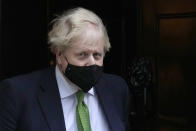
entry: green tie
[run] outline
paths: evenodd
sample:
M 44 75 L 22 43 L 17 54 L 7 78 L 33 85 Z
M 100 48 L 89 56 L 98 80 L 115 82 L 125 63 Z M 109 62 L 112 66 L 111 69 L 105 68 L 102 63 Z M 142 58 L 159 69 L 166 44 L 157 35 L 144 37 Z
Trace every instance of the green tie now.
M 78 131 L 91 131 L 90 123 L 89 114 L 88 108 L 84 102 L 84 92 L 82 91 L 78 91 L 76 94 L 78 102 L 78 104 L 76 108 L 76 116 Z

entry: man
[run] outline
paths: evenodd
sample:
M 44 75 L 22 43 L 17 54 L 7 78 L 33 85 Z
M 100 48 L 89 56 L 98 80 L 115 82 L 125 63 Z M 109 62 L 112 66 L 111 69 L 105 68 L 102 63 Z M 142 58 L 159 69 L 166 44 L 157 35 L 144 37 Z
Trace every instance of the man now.
M 56 67 L 47 69 L 5 80 L 0 85 L 0 131 L 82 131 L 124 131 L 129 130 L 128 114 L 129 110 L 129 91 L 125 82 L 121 77 L 113 75 L 102 73 L 103 67 L 103 61 L 105 53 L 109 51 L 110 45 L 109 39 L 105 28 L 100 18 L 92 12 L 83 8 L 76 8 L 68 11 L 54 20 L 53 27 L 49 33 L 49 42 L 52 53 L 54 53 L 56 57 Z

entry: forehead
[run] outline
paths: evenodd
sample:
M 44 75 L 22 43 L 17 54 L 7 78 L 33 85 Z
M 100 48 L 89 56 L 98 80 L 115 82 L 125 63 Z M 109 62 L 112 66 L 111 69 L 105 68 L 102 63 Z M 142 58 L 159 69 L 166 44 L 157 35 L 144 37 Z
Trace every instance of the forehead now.
M 73 42 L 71 48 L 86 50 L 102 50 L 100 51 L 104 50 L 104 38 L 102 33 L 96 26 L 89 24 L 89 25 L 80 31 L 82 31 L 80 36 L 77 37 Z
M 69 49 L 69 50 L 74 52 L 75 50 L 76 52 L 83 51 L 98 52 L 104 53 L 102 52 L 104 52 L 104 48 L 103 43 L 98 41 L 94 41 L 94 43 L 93 44 L 89 43 L 84 43 L 80 41 L 78 41 L 74 43 Z

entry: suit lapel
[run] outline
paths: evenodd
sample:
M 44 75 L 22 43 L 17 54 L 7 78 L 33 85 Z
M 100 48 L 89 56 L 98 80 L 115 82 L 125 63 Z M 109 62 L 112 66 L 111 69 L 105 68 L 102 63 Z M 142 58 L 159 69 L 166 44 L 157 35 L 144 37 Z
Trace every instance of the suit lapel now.
M 64 120 L 63 113 L 60 96 L 59 93 L 57 85 L 55 76 L 55 72 L 54 68 L 50 70 L 49 74 L 46 74 L 45 78 L 42 82 L 41 84 L 40 93 L 38 99 L 38 100 L 40 104 L 41 109 L 44 115 L 46 120 L 47 120 L 48 126 L 50 127 L 51 131 L 66 131 Z
M 107 120 L 108 120 L 109 125 L 112 130 L 113 131 L 125 131 L 122 121 L 120 120 L 120 116 L 117 114 L 119 114 L 116 110 L 115 104 L 114 106 L 115 101 L 112 101 L 115 99 L 113 99 L 114 97 L 111 90 L 113 88 L 108 88 L 109 84 L 108 86 L 105 81 L 102 78 L 99 83 L 95 86 L 95 90 L 98 96 L 99 101 L 103 110 Z

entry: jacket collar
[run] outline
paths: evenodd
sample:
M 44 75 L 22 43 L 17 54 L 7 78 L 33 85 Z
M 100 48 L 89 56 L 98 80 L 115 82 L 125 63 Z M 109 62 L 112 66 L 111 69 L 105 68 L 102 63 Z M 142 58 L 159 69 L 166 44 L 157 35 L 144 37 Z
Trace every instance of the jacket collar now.
M 55 68 L 51 68 L 50 70 L 49 68 L 48 74 L 45 75 L 45 77 L 41 83 L 41 86 L 39 94 L 38 100 L 40 104 L 41 109 L 47 121 L 48 125 L 51 130 L 52 131 L 66 131 L 62 108 L 61 101 L 59 93 L 55 76 Z
M 115 104 L 114 97 L 116 97 L 117 96 L 113 96 L 111 88 L 108 87 L 112 85 L 107 84 L 107 83 L 103 77 L 102 78 L 99 83 L 95 86 L 95 90 L 98 96 L 98 98 L 102 108 L 107 120 L 109 125 L 112 130 L 113 131 L 125 131 L 125 128 L 124 128 L 122 120 L 120 119 L 119 112 L 117 112 L 116 107 L 114 104 Z

